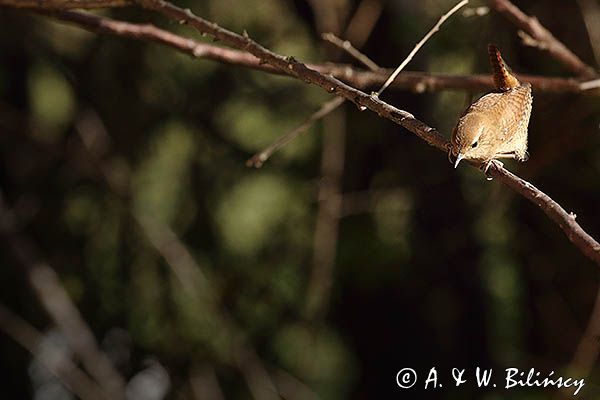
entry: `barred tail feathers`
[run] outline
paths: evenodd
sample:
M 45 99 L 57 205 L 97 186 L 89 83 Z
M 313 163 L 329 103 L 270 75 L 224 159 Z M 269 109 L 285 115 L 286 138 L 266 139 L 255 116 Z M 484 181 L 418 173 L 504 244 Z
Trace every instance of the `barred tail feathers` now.
M 497 89 L 504 91 L 520 86 L 520 83 L 517 78 L 513 75 L 505 61 L 504 61 L 498 48 L 493 44 L 488 44 L 488 51 L 493 74 L 494 82 Z

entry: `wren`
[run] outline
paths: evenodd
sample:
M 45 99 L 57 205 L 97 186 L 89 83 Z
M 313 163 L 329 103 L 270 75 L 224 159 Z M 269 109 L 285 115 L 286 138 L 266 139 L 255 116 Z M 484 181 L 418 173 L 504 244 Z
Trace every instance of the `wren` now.
M 455 169 L 462 159 L 469 160 L 487 169 L 492 160 L 503 158 L 510 158 L 525 162 L 528 158 L 527 147 L 528 125 L 532 108 L 532 98 L 531 85 L 527 83 L 521 84 L 504 61 L 498 48 L 490 43 L 488 49 L 496 91 L 485 95 L 468 107 L 460 118 L 452 134 L 449 152 L 449 157 L 455 157 L 454 163 Z

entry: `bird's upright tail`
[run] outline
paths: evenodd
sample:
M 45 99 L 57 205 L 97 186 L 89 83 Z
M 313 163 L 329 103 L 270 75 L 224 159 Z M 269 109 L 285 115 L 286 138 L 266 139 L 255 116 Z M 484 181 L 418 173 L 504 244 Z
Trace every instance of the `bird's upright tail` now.
M 488 44 L 488 51 L 495 85 L 499 90 L 506 91 L 520 86 L 520 83 L 517 78 L 513 75 L 511 70 L 503 59 L 499 49 L 493 44 Z

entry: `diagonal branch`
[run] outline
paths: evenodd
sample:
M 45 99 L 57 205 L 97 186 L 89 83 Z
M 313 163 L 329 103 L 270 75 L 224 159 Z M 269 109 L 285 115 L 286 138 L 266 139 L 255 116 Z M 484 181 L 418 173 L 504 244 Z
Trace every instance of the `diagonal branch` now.
M 265 48 L 245 35 L 240 35 L 227 30 L 214 23 L 193 15 L 192 13 L 160 0 L 137 0 L 140 4 L 147 8 L 155 10 L 174 20 L 186 22 L 201 32 L 209 34 L 230 45 L 249 52 L 264 62 L 310 84 L 318 86 L 330 93 L 346 98 L 354 103 L 359 107 L 367 108 L 381 116 L 398 124 L 425 140 L 428 144 L 446 152 L 448 147 L 448 140 L 434 129 L 416 118 L 411 114 L 390 105 L 373 96 L 368 95 L 330 76 L 325 76 L 290 57 L 284 57 Z M 547 216 L 560 226 L 571 242 L 584 254 L 600 266 L 600 244 L 584 231 L 571 215 L 566 212 L 561 206 L 534 186 L 511 173 L 496 163 L 490 170 L 491 175 L 497 178 L 503 183 L 543 209 Z
M 585 63 L 541 24 L 536 17 L 529 16 L 522 11 L 509 0 L 490 0 L 490 6 L 508 19 L 530 37 L 526 40 L 536 47 L 546 52 L 561 63 L 567 68 L 578 76 L 585 78 L 592 78 L 598 75 L 596 71 L 590 66 Z
M 273 143 L 263 150 L 253 156 L 247 160 L 246 165 L 250 167 L 260 168 L 271 156 L 275 152 L 282 148 L 306 131 L 318 121 L 339 107 L 346 99 L 339 97 L 335 97 L 322 105 L 319 110 L 318 110 L 307 118 L 297 127 L 281 136 Z
M 380 89 L 378 90 L 376 95 L 380 96 L 387 87 L 395 80 L 398 75 L 404 68 L 412 59 L 420 49 L 429 39 L 434 34 L 439 31 L 441 25 L 457 11 L 469 2 L 469 0 L 462 0 L 446 13 L 442 15 L 432 29 L 426 33 L 424 37 L 418 42 L 408 55 L 403 61 L 394 71 L 384 83 Z

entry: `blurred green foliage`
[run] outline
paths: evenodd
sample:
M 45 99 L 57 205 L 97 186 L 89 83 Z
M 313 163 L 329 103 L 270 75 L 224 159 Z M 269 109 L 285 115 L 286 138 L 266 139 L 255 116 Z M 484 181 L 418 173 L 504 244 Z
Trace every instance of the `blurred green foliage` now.
M 40 135 L 39 139 L 47 141 L 56 141 L 60 139 L 64 133 L 67 126 L 73 119 L 74 115 L 74 100 L 72 90 L 69 84 L 63 76 L 57 71 L 46 65 L 33 65 L 29 74 L 29 79 L 28 84 L 31 113 L 32 118 L 35 124 L 39 124 L 40 128 L 36 132 Z

